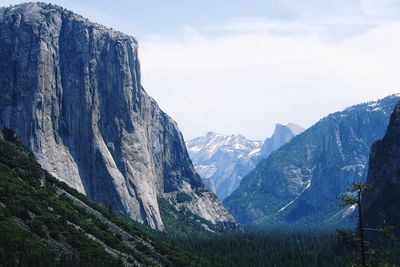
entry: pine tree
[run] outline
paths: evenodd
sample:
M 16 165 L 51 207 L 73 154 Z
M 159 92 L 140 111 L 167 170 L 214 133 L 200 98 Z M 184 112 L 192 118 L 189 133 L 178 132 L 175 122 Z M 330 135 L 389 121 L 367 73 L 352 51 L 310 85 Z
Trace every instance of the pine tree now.
M 360 266 L 365 267 L 369 266 L 367 263 L 367 255 L 374 256 L 378 256 L 382 254 L 382 251 L 376 248 L 372 247 L 371 243 L 366 241 L 366 232 L 373 232 L 378 233 L 386 237 L 393 238 L 394 236 L 393 231 L 393 227 L 387 226 L 383 228 L 366 228 L 364 223 L 363 212 L 363 205 L 362 207 L 364 193 L 372 189 L 372 185 L 367 183 L 358 182 L 354 183 L 347 193 L 342 195 L 337 198 L 342 202 L 343 206 L 352 206 L 358 209 L 358 218 L 357 229 L 352 231 L 338 230 L 337 233 L 340 238 L 346 243 L 351 245 L 355 247 L 359 250 L 360 256 Z

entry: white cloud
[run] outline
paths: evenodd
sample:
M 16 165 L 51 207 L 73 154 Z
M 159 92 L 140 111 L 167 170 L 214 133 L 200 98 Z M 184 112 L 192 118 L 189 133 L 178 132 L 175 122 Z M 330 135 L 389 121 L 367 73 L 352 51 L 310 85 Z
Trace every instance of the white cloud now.
M 384 17 L 389 18 L 394 17 L 398 17 L 400 12 L 400 2 L 397 0 L 360 0 L 360 5 L 363 12 L 368 15 L 375 17 Z
M 400 62 L 400 54 L 397 49 L 400 45 L 400 23 L 376 25 L 367 29 L 355 36 L 332 40 L 326 40 L 325 34 L 337 34 L 326 26 L 310 27 L 306 24 L 286 23 L 263 21 L 243 21 L 220 27 L 225 29 L 222 34 L 206 36 L 187 26 L 183 37 L 171 39 L 161 37 L 141 41 L 141 57 L 144 86 L 149 92 L 172 117 L 177 120 L 185 136 L 189 138 L 209 130 L 227 133 L 241 133 L 252 138 L 263 139 L 271 133 L 276 122 L 294 122 L 309 126 L 325 115 L 359 102 L 376 99 L 395 92 L 400 89 L 400 77 L 398 73 Z

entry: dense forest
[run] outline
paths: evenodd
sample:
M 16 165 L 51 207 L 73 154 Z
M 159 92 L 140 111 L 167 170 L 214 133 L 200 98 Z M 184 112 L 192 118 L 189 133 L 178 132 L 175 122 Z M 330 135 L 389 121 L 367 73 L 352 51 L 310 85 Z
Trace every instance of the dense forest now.
M 336 238 L 334 234 L 321 232 L 315 233 L 310 233 L 275 231 L 252 231 L 244 233 L 228 234 L 218 236 L 206 236 L 195 238 L 182 238 L 176 237 L 170 240 L 171 243 L 191 253 L 195 253 L 203 256 L 210 260 L 212 266 L 343 266 L 352 261 L 354 256 L 352 250 L 346 247 L 342 247 Z
M 176 247 L 184 250 L 194 255 L 203 256 L 201 257 L 208 260 L 205 262 L 199 262 L 193 266 L 289 266 L 358 266 L 359 258 L 357 250 L 341 241 L 337 236 L 335 231 L 314 231 L 316 232 L 289 230 L 285 231 L 281 230 L 249 230 L 242 233 L 238 233 L 218 235 L 207 235 L 192 237 L 184 237 L 177 235 L 173 236 L 169 235 L 166 240 Z M 400 251 L 398 247 L 386 245 L 383 247 L 387 254 L 376 257 L 370 257 L 368 262 L 373 266 L 400 266 Z
M 159 201 L 167 229 L 165 233 L 154 231 L 147 227 L 134 222 L 127 218 L 113 213 L 111 209 L 99 206 L 65 184 L 56 180 L 38 165 L 32 153 L 23 148 L 20 142 L 13 138 L 13 134 L 5 132 L 5 136 L 8 141 L 0 141 L 0 266 L 119 266 L 139 263 L 145 266 L 320 266 L 351 266 L 359 261 L 357 250 L 341 241 L 333 229 L 326 231 L 313 229 L 304 231 L 294 229 L 278 230 L 237 229 L 231 232 L 211 233 L 194 224 L 190 214 L 172 209 L 165 202 Z M 370 257 L 369 262 L 376 266 L 400 266 L 400 251 L 397 246 L 385 247 L 388 253 L 375 259 Z M 125 233 L 140 241 L 129 240 L 113 231 L 110 223 L 119 226 Z M 83 202 L 89 209 L 77 206 L 74 198 Z M 90 209 L 98 212 L 96 217 Z M 98 219 L 105 217 L 107 221 Z M 131 241 L 136 245 L 130 246 Z

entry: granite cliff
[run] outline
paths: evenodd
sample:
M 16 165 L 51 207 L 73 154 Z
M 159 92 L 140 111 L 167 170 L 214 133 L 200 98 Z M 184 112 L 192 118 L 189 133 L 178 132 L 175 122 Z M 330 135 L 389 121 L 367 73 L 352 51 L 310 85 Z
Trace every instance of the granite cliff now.
M 382 140 L 375 142 L 371 149 L 367 182 L 373 185 L 372 190 L 365 195 L 363 200 L 366 224 L 370 227 L 375 227 L 394 226 L 397 234 L 400 235 L 400 212 L 398 199 L 400 192 L 400 103 L 398 103 L 395 108 L 391 116 L 389 125 L 385 135 Z
M 142 88 L 137 41 L 132 37 L 97 24 L 58 6 L 40 3 L 29 3 L 0 9 L 0 127 L 8 127 L 14 130 L 18 138 L 35 154 L 40 164 L 54 176 L 101 204 L 128 215 L 132 218 L 162 231 L 164 226 L 159 209 L 158 198 L 164 198 L 177 209 L 184 209 L 214 224 L 234 224 L 233 219 L 213 194 L 205 190 L 200 177 L 196 172 L 188 155 L 183 138 L 175 122 L 159 108 L 157 104 Z M 183 192 L 188 195 L 184 203 L 177 203 L 176 195 Z
M 264 141 L 261 151 L 261 158 L 267 158 L 270 154 L 284 145 L 294 138 L 296 136 L 302 133 L 305 129 L 302 127 L 296 124 L 292 123 L 289 123 L 285 125 L 280 124 L 276 124 L 274 132 L 272 136 Z

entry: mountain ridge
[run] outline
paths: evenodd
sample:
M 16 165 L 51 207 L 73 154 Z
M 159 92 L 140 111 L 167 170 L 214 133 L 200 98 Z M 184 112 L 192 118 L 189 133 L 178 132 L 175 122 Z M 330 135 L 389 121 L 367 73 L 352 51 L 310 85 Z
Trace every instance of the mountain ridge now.
M 212 132 L 208 132 L 202 136 L 192 139 L 187 142 L 188 151 L 195 166 L 196 170 L 202 178 L 207 188 L 216 193 L 219 198 L 223 199 L 227 196 L 237 187 L 241 177 L 247 173 L 255 164 L 260 153 L 262 142 L 250 140 L 239 134 L 235 135 L 225 135 Z
M 222 200 L 229 196 L 239 185 L 241 179 L 253 169 L 259 161 L 268 156 L 275 150 L 286 143 L 292 138 L 303 130 L 301 126 L 292 123 L 285 125 L 277 124 L 274 132 L 271 138 L 267 138 L 264 142 L 248 139 L 242 135 L 238 134 L 230 135 L 219 134 L 214 132 L 209 132 L 196 138 L 192 139 L 187 142 L 188 151 L 197 171 L 202 178 L 206 186 Z
M 267 158 L 271 153 L 290 141 L 293 137 L 297 136 L 305 130 L 304 128 L 296 124 L 292 123 L 284 124 L 278 124 L 280 123 L 276 124 L 275 129 L 273 135 L 269 138 L 265 139 L 261 151 L 262 158 Z
M 340 209 L 336 196 L 345 192 L 353 182 L 365 180 L 366 170 L 370 147 L 374 141 L 382 137 L 385 131 L 391 111 L 399 99 L 399 95 L 392 95 L 377 101 L 356 105 L 328 115 L 270 155 L 270 157 L 260 162 L 254 170 L 242 180 L 240 186 L 231 196 L 224 200 L 224 204 L 240 223 L 255 223 L 259 225 L 273 225 L 278 224 L 289 225 L 294 224 L 303 225 L 332 225 L 342 221 L 353 222 L 351 217 L 352 211 Z

